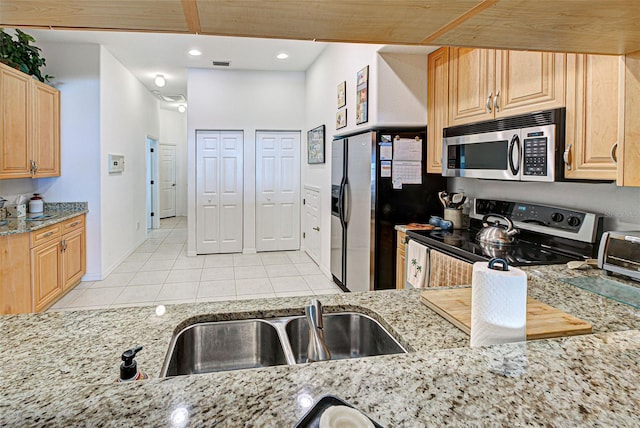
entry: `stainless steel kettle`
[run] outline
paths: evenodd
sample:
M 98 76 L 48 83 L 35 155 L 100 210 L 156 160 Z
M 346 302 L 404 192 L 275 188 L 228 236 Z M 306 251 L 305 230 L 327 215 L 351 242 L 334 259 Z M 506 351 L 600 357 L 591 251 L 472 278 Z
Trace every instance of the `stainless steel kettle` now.
M 495 214 L 488 214 L 483 217 L 482 221 L 484 227 L 477 233 L 476 238 L 479 242 L 498 246 L 503 245 L 508 245 L 512 243 L 515 235 L 519 232 L 514 226 L 512 221 L 508 218 L 504 216 Z M 489 222 L 488 219 L 492 217 L 502 220 L 506 223 L 506 226 L 502 225 L 499 221 Z

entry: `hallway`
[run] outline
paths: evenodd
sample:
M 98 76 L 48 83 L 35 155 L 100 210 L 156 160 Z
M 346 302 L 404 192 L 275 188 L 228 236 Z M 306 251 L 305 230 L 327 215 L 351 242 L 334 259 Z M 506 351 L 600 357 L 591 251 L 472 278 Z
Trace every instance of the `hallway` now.
M 175 217 L 161 220 L 161 228 L 149 231 L 147 240 L 142 244 L 104 280 L 81 283 L 48 310 L 52 311 L 113 308 L 120 307 L 265 298 L 342 293 L 340 289 L 322 273 L 316 264 L 302 251 L 268 252 L 248 255 L 240 254 L 221 254 L 186 257 L 187 217 Z

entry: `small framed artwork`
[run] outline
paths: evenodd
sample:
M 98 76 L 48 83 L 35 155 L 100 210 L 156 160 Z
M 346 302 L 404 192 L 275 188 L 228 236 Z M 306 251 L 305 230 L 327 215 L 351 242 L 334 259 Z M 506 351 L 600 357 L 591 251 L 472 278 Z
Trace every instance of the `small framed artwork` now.
M 357 89 L 356 112 L 356 124 L 360 124 L 368 122 L 368 71 L 369 67 L 367 65 L 357 73 Z
M 337 87 L 337 107 L 338 109 L 344 107 L 346 104 L 346 81 L 341 82 Z
M 347 126 L 347 109 L 343 109 L 343 110 L 338 111 L 336 115 L 336 129 L 340 129 L 343 128 Z
M 325 163 L 325 125 L 321 125 L 309 131 L 308 132 L 308 164 L 320 164 Z

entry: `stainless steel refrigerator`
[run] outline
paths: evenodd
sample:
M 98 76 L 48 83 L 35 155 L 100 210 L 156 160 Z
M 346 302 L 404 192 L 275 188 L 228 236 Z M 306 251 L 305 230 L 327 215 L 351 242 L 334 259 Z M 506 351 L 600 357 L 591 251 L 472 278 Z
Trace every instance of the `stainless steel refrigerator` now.
M 440 175 L 426 174 L 426 128 L 393 129 L 378 129 L 342 136 L 332 141 L 332 179 L 331 256 L 330 265 L 334 282 L 346 291 L 364 291 L 395 288 L 396 246 L 396 236 L 395 225 L 416 222 L 427 222 L 431 215 L 443 215 L 443 208 L 437 197 L 437 192 L 446 189 L 446 179 Z M 422 141 L 420 170 L 421 184 L 403 184 L 401 188 L 392 182 L 394 167 L 400 168 L 400 162 L 394 161 L 394 145 L 397 137 L 407 140 L 417 138 Z

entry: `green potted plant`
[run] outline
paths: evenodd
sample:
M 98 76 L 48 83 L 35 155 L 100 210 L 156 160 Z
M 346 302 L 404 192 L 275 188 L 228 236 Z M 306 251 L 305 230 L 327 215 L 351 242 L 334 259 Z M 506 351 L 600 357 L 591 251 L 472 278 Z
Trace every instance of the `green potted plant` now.
M 54 77 L 49 75 L 42 76 L 40 68 L 46 65 L 46 60 L 40 56 L 41 49 L 30 44 L 36 41 L 34 38 L 18 29 L 15 30 L 16 40 L 2 29 L 0 29 L 0 61 L 27 74 L 34 76 L 42 82 L 47 82 Z

